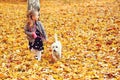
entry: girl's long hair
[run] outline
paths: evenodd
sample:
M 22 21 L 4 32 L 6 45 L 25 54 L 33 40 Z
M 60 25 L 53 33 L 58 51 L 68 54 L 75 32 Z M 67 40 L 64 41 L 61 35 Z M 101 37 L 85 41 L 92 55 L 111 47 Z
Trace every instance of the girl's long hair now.
M 27 17 L 27 25 L 30 26 L 33 22 L 32 21 L 32 17 L 35 16 L 37 11 L 35 10 L 30 10 L 29 12 L 28 10 Z

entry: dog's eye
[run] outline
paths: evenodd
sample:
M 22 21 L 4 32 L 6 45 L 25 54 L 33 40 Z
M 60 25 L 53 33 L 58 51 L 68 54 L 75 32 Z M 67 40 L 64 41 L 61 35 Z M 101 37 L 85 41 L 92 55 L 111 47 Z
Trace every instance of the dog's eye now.
M 58 46 L 55 47 L 58 48 Z

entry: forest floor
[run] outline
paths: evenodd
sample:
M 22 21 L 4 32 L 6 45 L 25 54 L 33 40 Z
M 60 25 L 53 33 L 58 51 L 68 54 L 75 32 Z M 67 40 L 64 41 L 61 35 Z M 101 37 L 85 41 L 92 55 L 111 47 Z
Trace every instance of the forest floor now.
M 40 15 L 40 19 L 46 31 L 48 37 L 49 43 L 44 42 L 44 48 L 45 46 L 44 54 L 41 61 L 34 59 L 33 53 L 29 51 L 28 46 L 28 42 L 25 34 L 24 33 L 24 27 L 26 22 L 27 2 L 7 2 L 1 1 L 0 4 L 0 80 L 120 80 L 120 2 L 116 0 L 75 0 L 68 1 L 70 0 L 42 0 L 40 4 L 41 4 Z M 58 37 L 62 44 L 62 59 L 54 63 L 51 63 L 51 53 L 50 47 L 54 40 L 54 34 L 57 33 Z

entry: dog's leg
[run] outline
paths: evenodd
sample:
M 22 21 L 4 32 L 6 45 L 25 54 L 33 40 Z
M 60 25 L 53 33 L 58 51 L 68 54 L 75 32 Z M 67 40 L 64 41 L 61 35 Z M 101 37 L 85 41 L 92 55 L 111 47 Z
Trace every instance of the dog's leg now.
M 39 62 L 41 59 L 41 51 L 37 51 L 37 52 L 36 54 Z
M 54 60 L 55 61 L 57 61 L 57 58 L 53 52 L 52 57 Z
M 59 54 L 59 59 L 61 59 L 61 51 Z

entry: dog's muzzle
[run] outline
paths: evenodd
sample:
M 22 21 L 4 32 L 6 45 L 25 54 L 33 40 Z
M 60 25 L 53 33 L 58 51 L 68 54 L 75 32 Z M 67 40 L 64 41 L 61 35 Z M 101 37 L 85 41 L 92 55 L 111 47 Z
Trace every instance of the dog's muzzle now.
M 53 50 L 53 52 L 58 52 L 55 50 Z

